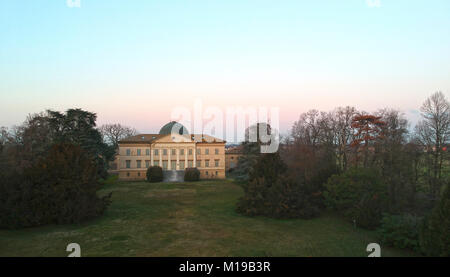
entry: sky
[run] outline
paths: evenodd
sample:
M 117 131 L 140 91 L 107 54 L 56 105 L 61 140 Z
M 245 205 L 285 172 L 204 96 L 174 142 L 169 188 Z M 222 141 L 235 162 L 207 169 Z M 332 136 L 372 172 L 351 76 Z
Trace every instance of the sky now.
M 142 133 L 153 133 L 170 120 L 171 112 L 177 105 L 193 109 L 195 99 L 201 100 L 204 107 L 215 106 L 224 109 L 231 106 L 279 107 L 280 129 L 286 132 L 302 112 L 312 109 L 328 111 L 340 106 L 352 106 L 370 112 L 387 107 L 401 110 L 414 124 L 420 116 L 418 110 L 425 99 L 438 90 L 450 96 L 450 0 L 323 0 L 317 1 L 279 0 L 80 0 L 79 7 L 67 4 L 67 0 L 2 0 L 0 7 L 0 126 L 20 125 L 29 114 L 51 109 L 62 111 L 72 108 L 81 108 L 98 114 L 98 124 L 119 123 L 134 127 Z

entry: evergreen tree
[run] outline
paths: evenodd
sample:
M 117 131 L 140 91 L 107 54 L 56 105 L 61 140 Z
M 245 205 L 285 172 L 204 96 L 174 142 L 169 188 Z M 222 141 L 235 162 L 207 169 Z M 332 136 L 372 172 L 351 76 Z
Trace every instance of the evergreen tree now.
M 425 254 L 429 256 L 435 256 L 450 257 L 450 188 L 448 183 L 441 198 L 429 217 L 424 220 L 420 233 L 420 247 Z

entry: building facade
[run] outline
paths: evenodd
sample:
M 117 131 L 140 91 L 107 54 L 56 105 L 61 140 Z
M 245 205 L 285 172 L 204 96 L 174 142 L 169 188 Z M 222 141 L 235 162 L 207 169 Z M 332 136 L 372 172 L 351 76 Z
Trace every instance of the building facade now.
M 237 167 L 239 158 L 243 155 L 241 146 L 233 146 L 235 147 L 231 147 L 225 150 L 225 156 L 226 172 L 230 172 L 236 168 Z
M 142 180 L 146 178 L 146 172 L 148 167 L 153 166 L 160 166 L 165 171 L 175 170 L 179 171 L 194 167 L 199 169 L 201 179 L 220 179 L 225 178 L 225 141 L 206 135 L 190 135 L 182 125 L 176 122 L 172 122 L 165 125 L 161 130 L 159 134 L 142 134 L 125 139 L 119 142 L 118 154 L 116 158 L 117 168 L 119 179 L 124 180 Z M 181 127 L 179 131 L 172 132 L 173 128 Z

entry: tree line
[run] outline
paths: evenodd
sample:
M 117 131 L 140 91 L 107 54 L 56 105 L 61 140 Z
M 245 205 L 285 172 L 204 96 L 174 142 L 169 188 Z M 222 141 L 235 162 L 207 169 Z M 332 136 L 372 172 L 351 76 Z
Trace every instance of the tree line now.
M 436 92 L 425 101 L 420 109 L 422 118 L 413 129 L 401 111 L 390 109 L 381 109 L 372 113 L 360 111 L 353 107 L 341 107 L 329 112 L 309 111 L 300 115 L 299 120 L 293 124 L 290 134 L 284 137 L 279 152 L 272 154 L 259 154 L 260 142 L 242 144 L 243 154 L 233 175 L 241 182 L 245 192 L 236 207 L 239 212 L 249 215 L 262 215 L 280 218 L 312 218 L 327 210 L 336 211 L 358 227 L 380 230 L 382 240 L 386 243 L 432 255 L 449 255 L 450 215 L 448 184 L 450 179 L 448 146 L 450 129 L 450 104 L 442 92 Z

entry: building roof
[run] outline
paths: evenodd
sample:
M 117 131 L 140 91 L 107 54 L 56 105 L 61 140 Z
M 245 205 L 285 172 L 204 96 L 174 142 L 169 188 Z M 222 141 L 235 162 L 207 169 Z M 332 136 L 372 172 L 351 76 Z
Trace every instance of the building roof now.
M 225 143 L 225 141 L 221 139 L 217 138 L 214 137 L 209 135 L 203 134 L 193 134 L 189 136 L 191 136 L 191 140 L 196 140 L 196 142 L 207 143 Z
M 140 134 L 135 136 L 129 137 L 118 142 L 121 143 L 133 144 L 140 143 L 150 143 L 154 142 L 154 141 L 166 136 L 168 136 L 171 134 Z M 197 139 L 198 141 L 195 142 L 202 143 L 225 143 L 225 141 L 208 135 L 202 134 L 204 135 L 197 135 L 191 134 L 193 135 L 184 135 L 184 138 L 185 137 L 192 140 L 193 142 Z
M 181 135 L 188 135 L 189 133 L 186 127 L 179 123 L 175 121 L 171 121 L 163 126 L 160 130 L 159 133 L 161 135 L 167 135 L 172 134 L 172 130 L 173 131 Z
M 126 138 L 118 142 L 121 143 L 141 143 L 139 142 L 146 143 L 150 143 L 159 138 L 164 136 L 166 135 L 154 134 L 140 134 L 138 135 Z
M 183 136 L 185 141 L 189 141 L 201 143 L 225 143 L 225 141 L 208 135 L 202 134 L 189 134 L 188 130 L 181 124 L 175 121 L 171 121 L 162 127 L 159 134 L 141 134 L 123 139 L 118 143 L 130 143 L 128 144 L 135 143 L 133 144 L 140 143 L 151 143 L 154 141 L 167 136 L 172 135 L 172 131 L 174 131 L 180 135 Z M 172 141 L 176 138 L 172 137 Z
M 226 154 L 243 154 L 243 147 L 240 145 L 236 146 L 235 146 L 227 148 L 225 151 Z

